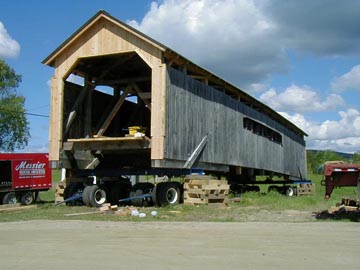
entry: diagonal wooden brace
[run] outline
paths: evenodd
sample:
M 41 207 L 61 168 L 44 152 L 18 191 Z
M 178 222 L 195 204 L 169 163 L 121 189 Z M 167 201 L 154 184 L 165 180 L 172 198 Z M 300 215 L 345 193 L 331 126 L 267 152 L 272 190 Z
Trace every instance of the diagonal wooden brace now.
M 127 86 L 125 90 L 116 103 L 114 107 L 97 133 L 96 136 L 102 136 L 111 123 L 111 122 L 117 113 L 120 109 L 124 102 L 132 87 L 131 88 L 131 85 Z

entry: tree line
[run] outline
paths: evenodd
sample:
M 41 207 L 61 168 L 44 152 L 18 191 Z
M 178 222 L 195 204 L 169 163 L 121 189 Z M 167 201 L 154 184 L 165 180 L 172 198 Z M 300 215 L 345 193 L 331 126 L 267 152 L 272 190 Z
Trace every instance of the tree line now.
M 321 173 L 319 170 L 320 166 L 324 164 L 327 161 L 342 161 L 348 163 L 360 164 L 360 153 L 348 154 L 336 152 L 329 150 L 325 151 L 311 150 L 307 150 L 307 166 L 308 172 L 311 172 L 317 174 L 317 173 Z

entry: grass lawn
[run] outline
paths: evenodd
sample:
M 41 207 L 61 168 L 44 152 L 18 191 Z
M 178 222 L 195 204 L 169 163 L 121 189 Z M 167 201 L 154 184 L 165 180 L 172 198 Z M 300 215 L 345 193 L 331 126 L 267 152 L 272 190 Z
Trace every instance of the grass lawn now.
M 242 195 L 239 202 L 232 202 L 227 206 L 220 204 L 214 204 L 195 206 L 180 205 L 169 207 L 157 208 L 151 207 L 139 209 L 139 211 L 147 214 L 147 217 L 143 219 L 136 217 L 119 217 L 113 214 L 104 214 L 96 211 L 97 209 L 84 206 L 72 207 L 68 207 L 64 205 L 54 206 L 54 189 L 44 192 L 40 195 L 42 202 L 37 204 L 37 208 L 11 212 L 0 212 L 0 222 L 16 221 L 37 220 L 45 219 L 50 220 L 82 220 L 115 221 L 123 220 L 130 221 L 150 221 L 155 220 L 178 221 L 223 221 L 227 222 L 238 221 L 247 221 L 246 217 L 258 212 L 265 212 L 269 213 L 290 210 L 316 212 L 328 209 L 340 202 L 343 197 L 357 198 L 357 187 L 346 187 L 335 189 L 332 194 L 332 197 L 328 200 L 324 200 L 325 188 L 320 183 L 322 179 L 322 175 L 309 175 L 308 179 L 312 180 L 316 187 L 315 195 L 309 196 L 301 196 L 289 197 L 273 192 L 267 193 L 267 185 L 261 186 L 260 193 L 250 192 Z M 64 216 L 67 214 L 86 213 L 84 212 L 97 212 L 88 215 L 68 216 Z M 55 171 L 53 176 L 54 182 L 60 179 L 59 171 Z M 154 210 L 159 214 L 153 218 L 150 213 Z

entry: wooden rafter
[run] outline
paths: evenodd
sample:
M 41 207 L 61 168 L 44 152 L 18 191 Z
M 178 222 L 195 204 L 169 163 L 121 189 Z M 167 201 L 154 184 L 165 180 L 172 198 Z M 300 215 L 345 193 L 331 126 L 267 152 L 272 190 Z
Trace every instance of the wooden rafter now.
M 137 77 L 133 77 L 125 78 L 114 80 L 96 80 L 96 84 L 99 85 L 111 85 L 109 86 L 115 85 L 128 84 L 132 82 L 142 82 L 151 81 L 151 77 L 150 76 L 146 76 L 140 77 L 141 76 Z

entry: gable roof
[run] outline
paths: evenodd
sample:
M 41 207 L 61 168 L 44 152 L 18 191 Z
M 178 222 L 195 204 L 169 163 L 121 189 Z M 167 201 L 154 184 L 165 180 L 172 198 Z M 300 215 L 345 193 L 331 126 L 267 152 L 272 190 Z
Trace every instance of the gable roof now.
M 54 62 L 55 58 L 71 44 L 88 29 L 92 27 L 96 22 L 103 18 L 107 19 L 122 28 L 123 28 L 142 39 L 163 51 L 167 50 L 168 48 L 162 44 L 146 35 L 127 24 L 119 20 L 103 10 L 100 10 L 68 38 L 49 55 L 41 63 L 54 67 Z
M 125 23 L 114 17 L 104 10 L 100 10 L 67 39 L 42 61 L 42 63 L 53 67 L 55 66 L 55 59 L 84 33 L 88 29 L 92 27 L 96 22 L 102 19 L 105 19 L 122 28 L 150 44 L 156 47 L 167 55 L 170 55 L 182 62 L 192 67 L 200 73 L 205 75 L 217 84 L 222 86 L 231 92 L 240 94 L 243 99 L 252 104 L 266 113 L 272 118 L 293 130 L 294 131 L 299 134 L 307 136 L 306 133 L 294 124 L 266 105 L 237 87 L 228 82 L 211 72 L 201 67 L 164 45 Z

